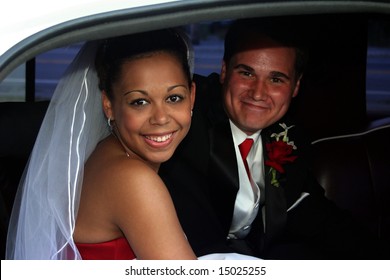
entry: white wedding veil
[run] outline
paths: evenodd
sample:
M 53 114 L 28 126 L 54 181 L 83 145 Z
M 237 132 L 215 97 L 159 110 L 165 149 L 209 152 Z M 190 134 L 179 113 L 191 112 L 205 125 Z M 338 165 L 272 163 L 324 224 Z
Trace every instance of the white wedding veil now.
M 45 259 L 82 259 L 72 238 L 74 230 L 79 202 L 85 162 L 98 143 L 110 133 L 102 108 L 101 93 L 98 87 L 98 79 L 94 64 L 95 56 L 100 42 L 87 42 L 82 48 L 61 79 L 55 91 L 42 124 L 31 155 L 18 189 L 10 221 L 7 240 L 6 259 Z M 193 50 L 188 38 L 184 33 L 177 30 L 176 35 L 182 38 L 187 47 L 187 57 L 192 75 L 194 62 Z
M 98 88 L 98 79 L 94 64 L 98 42 L 89 42 L 84 45 L 61 79 L 55 91 L 44 119 L 26 169 L 21 180 L 15 201 L 9 227 L 6 252 L 6 259 L 81 259 L 72 238 L 79 201 L 85 161 L 89 156 L 98 142 L 108 135 L 109 131 L 101 105 L 101 94 Z

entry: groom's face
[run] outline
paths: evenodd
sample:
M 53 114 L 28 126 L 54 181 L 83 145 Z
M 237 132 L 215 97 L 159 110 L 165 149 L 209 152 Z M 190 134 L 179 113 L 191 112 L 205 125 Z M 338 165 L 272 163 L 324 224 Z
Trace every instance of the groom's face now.
M 300 83 L 300 79 L 296 79 L 294 66 L 296 57 L 295 49 L 290 47 L 286 47 L 268 38 L 258 36 L 257 40 L 251 42 L 245 45 L 242 50 L 233 55 L 229 62 L 223 62 L 220 79 L 223 87 L 224 106 L 229 117 L 241 130 L 250 135 L 278 121 L 287 111 L 293 97 L 297 95 Z

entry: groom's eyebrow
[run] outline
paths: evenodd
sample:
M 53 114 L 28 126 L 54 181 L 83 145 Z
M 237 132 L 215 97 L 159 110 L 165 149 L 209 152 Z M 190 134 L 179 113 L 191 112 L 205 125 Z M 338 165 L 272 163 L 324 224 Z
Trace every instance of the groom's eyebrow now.
M 271 77 L 276 78 L 283 78 L 289 80 L 291 79 L 288 75 L 282 72 L 278 71 L 271 71 Z
M 270 74 L 271 77 L 276 78 L 283 78 L 289 80 L 291 80 L 291 78 L 286 74 L 282 72 L 278 71 L 271 71 Z M 238 69 L 239 70 L 241 69 L 248 72 L 252 73 L 256 73 L 256 71 L 251 67 L 245 64 L 239 64 L 235 66 L 234 69 Z
M 240 69 L 250 72 L 255 72 L 255 70 L 251 67 L 245 64 L 239 64 L 233 67 L 235 68 L 232 69 Z

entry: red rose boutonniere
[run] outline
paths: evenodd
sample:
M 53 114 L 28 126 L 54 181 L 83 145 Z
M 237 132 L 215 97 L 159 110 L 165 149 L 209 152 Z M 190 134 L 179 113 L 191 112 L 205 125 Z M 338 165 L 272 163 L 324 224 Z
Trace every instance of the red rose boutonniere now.
M 271 180 L 271 184 L 276 187 L 279 187 L 280 185 L 278 178 L 278 173 L 283 174 L 285 171 L 283 165 L 293 162 L 297 157 L 292 155 L 293 150 L 297 149 L 293 141 L 289 141 L 288 134 L 288 130 L 294 126 L 287 126 L 284 122 L 279 124 L 284 130 L 280 133 L 274 133 L 270 136 L 276 140 L 270 143 L 266 143 L 266 147 L 268 158 L 265 162 L 265 165 L 270 166 Z

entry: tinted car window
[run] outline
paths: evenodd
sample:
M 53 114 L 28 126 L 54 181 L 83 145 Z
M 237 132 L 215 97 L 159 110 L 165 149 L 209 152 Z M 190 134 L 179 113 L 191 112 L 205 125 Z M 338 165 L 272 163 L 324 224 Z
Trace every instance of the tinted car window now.
M 368 28 L 368 40 L 366 84 L 367 104 L 367 112 L 368 116 L 375 119 L 376 118 L 384 116 L 390 116 L 390 21 L 387 19 L 381 18 L 379 19 L 373 19 L 369 21 Z
M 382 18 L 369 20 L 368 27 L 367 74 L 366 73 L 367 114 L 368 118 L 373 119 L 390 116 L 390 23 L 388 19 Z M 231 21 L 227 21 L 208 22 L 198 23 L 185 26 L 185 30 L 192 40 L 195 54 L 195 73 L 207 76 L 213 72 L 219 72 L 223 51 L 223 40 L 226 28 Z M 35 101 L 50 100 L 52 94 L 60 78 L 68 65 L 77 53 L 82 43 L 78 43 L 62 48 L 55 49 L 38 55 L 35 59 L 35 85 L 34 89 Z M 25 63 L 12 72 L 0 85 L 0 101 L 25 101 L 26 87 L 26 70 Z

